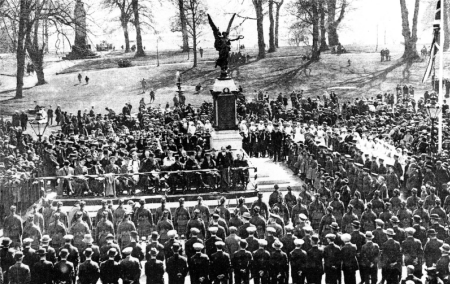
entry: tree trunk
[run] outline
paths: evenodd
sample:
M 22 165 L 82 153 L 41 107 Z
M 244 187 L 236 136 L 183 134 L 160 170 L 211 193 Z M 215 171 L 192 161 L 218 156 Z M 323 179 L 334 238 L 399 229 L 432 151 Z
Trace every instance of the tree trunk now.
M 134 15 L 134 22 L 136 33 L 136 43 L 137 49 L 135 55 L 135 57 L 144 57 L 145 55 L 142 42 L 141 30 L 139 16 L 139 0 L 132 0 L 133 11 Z
M 265 58 L 265 45 L 264 38 L 263 19 L 264 21 L 263 9 L 262 4 L 263 0 L 252 0 L 255 8 L 257 21 L 256 19 L 257 24 L 258 44 L 258 59 L 262 59 Z
M 270 21 L 269 30 L 269 49 L 268 51 L 269 53 L 274 52 L 276 51 L 275 44 L 274 25 L 274 11 L 273 7 L 274 3 L 273 0 L 269 0 L 269 23 Z
M 336 20 L 337 0 L 327 0 L 328 22 L 328 42 L 329 46 L 335 46 L 339 44 L 339 38 L 337 30 L 340 23 L 343 19 L 344 18 L 347 6 L 347 0 L 342 0 L 342 2 L 339 16 Z
M 412 30 L 410 30 L 409 23 L 409 18 L 408 11 L 405 0 L 400 0 L 401 9 L 402 25 L 402 34 L 404 38 L 404 42 L 405 48 L 402 58 L 409 61 L 414 60 L 420 58 L 419 54 L 418 54 L 416 46 L 417 40 L 417 31 L 418 17 L 420 5 L 420 0 L 415 0 L 415 7 L 412 26 Z
M 325 16 L 325 9 L 323 1 L 321 1 L 319 2 L 320 20 L 320 49 L 321 51 L 325 51 L 329 49 L 326 40 L 326 35 Z
M 38 80 L 37 85 L 43 85 L 47 83 L 45 79 L 44 68 L 44 57 L 45 43 L 43 43 L 43 47 L 39 48 L 38 38 L 38 34 L 36 33 L 35 32 L 33 41 L 31 41 L 31 35 L 27 35 L 26 45 L 26 49 L 34 66 L 36 74 Z M 37 23 L 36 21 L 36 27 L 37 25 L 38 21 Z
M 275 2 L 276 6 L 276 10 L 275 25 L 275 47 L 278 48 L 279 48 L 279 24 L 280 10 L 282 5 L 284 1 L 285 0 L 283 0 L 279 2 Z
M 313 28 L 313 36 L 312 51 L 311 60 L 314 61 L 318 61 L 320 58 L 320 52 L 319 43 L 320 39 L 319 28 L 319 13 L 317 4 L 314 2 L 312 5 L 312 10 L 313 18 L 312 16 Z
M 197 41 L 196 24 L 195 14 L 193 11 L 192 16 L 192 27 L 193 45 L 193 57 L 194 55 L 193 62 L 193 68 L 197 67 Z M 193 10 L 194 12 L 194 9 Z
M 16 93 L 15 98 L 23 98 L 23 79 L 25 71 L 25 57 L 26 53 L 25 48 L 25 43 L 26 29 L 28 21 L 28 17 L 29 15 L 27 11 L 27 5 L 26 0 L 20 0 L 19 22 L 19 26 L 17 36 L 17 43 L 18 43 L 17 47 L 16 58 L 17 62 L 16 81 Z
M 179 8 L 180 19 L 182 35 L 182 43 L 183 41 L 182 50 L 184 52 L 189 52 L 189 40 L 187 27 L 185 11 L 184 10 L 184 1 L 182 0 L 178 0 Z
M 124 33 L 125 45 L 125 53 L 129 53 L 130 51 L 130 43 L 129 38 L 128 25 L 128 21 L 126 21 L 122 20 L 122 28 Z

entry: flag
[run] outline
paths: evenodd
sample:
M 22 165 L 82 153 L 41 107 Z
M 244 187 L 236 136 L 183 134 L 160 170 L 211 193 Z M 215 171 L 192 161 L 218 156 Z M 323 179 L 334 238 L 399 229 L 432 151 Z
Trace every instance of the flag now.
M 438 0 L 436 9 L 435 18 L 433 24 L 433 38 L 430 50 L 430 55 L 425 73 L 423 77 L 422 82 L 423 83 L 430 77 L 431 73 L 434 68 L 435 62 L 435 58 L 439 48 L 438 45 L 440 32 L 441 18 L 441 0 Z

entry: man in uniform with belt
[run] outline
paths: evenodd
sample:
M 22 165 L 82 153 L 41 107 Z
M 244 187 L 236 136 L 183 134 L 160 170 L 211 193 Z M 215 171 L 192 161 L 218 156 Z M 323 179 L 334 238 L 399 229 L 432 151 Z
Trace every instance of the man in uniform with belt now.
M 236 284 L 244 282 L 246 284 L 248 284 L 250 280 L 250 271 L 252 263 L 253 257 L 250 252 L 246 250 L 247 246 L 247 242 L 244 240 L 240 240 L 240 249 L 234 254 L 233 261 L 232 265 L 234 270 L 234 279 Z
M 211 255 L 210 260 L 210 280 L 215 284 L 228 284 L 228 280 L 231 270 L 231 262 L 229 254 L 223 251 L 225 244 L 223 241 L 218 241 L 215 243 L 216 247 L 216 252 Z

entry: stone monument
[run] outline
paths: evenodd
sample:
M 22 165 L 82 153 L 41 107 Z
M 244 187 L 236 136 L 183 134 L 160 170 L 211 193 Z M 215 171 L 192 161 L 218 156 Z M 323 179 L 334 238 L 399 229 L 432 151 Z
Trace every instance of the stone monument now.
M 239 36 L 233 40 L 229 38 L 230 28 L 235 17 L 234 13 L 229 23 L 227 30 L 221 33 L 208 14 L 209 23 L 213 31 L 215 39 L 214 46 L 219 53 L 219 57 L 216 61 L 215 67 L 219 66 L 221 70 L 220 76 L 216 79 L 211 93 L 214 101 L 214 127 L 216 130 L 211 136 L 211 147 L 218 149 L 223 146 L 231 145 L 233 149 L 242 149 L 242 138 L 238 131 L 237 109 L 236 102 L 238 90 L 234 81 L 228 72 L 228 63 L 231 47 L 231 42 L 243 38 L 243 36 Z
M 87 32 L 86 15 L 86 11 L 84 7 L 82 0 L 77 0 L 74 11 L 75 37 L 74 45 L 72 46 L 72 50 L 66 57 L 62 58 L 66 60 L 71 60 L 91 58 L 95 58 L 100 57 L 90 50 L 90 45 L 87 44 Z

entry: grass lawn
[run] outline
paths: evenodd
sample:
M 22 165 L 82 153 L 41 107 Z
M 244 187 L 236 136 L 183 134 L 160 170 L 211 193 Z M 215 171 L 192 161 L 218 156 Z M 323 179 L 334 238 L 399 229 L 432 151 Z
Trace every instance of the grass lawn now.
M 197 68 L 192 69 L 192 63 L 163 64 L 159 67 L 154 66 L 154 60 L 151 55 L 146 59 L 133 60 L 141 63 L 129 68 L 115 68 L 115 60 L 127 55 L 117 52 L 100 59 L 74 62 L 61 70 L 64 74 L 58 75 L 47 73 L 48 84 L 25 90 L 23 99 L 14 99 L 14 92 L 4 92 L 0 94 L 0 114 L 9 116 L 14 110 L 34 108 L 34 100 L 40 105 L 60 105 L 62 109 L 75 113 L 80 109 L 93 107 L 103 112 L 105 107 L 110 107 L 119 112 L 123 105 L 129 102 L 136 107 L 143 96 L 148 103 L 149 93 L 142 94 L 140 81 L 145 78 L 151 87 L 156 90 L 156 104 L 172 103 L 172 99 L 175 92 L 175 73 L 179 71 L 183 72 L 183 87 L 186 91 L 188 103 L 199 106 L 203 101 L 211 101 L 210 89 L 219 73 L 219 69 L 214 69 L 214 62 L 210 60 L 202 60 Z M 397 84 L 410 84 L 416 87 L 416 93 L 421 94 L 432 84 L 422 84 L 421 79 L 426 65 L 425 61 L 408 64 L 400 61 L 401 51 L 392 53 L 392 62 L 380 62 L 379 53 L 359 52 L 345 54 L 340 56 L 324 53 L 320 61 L 307 66 L 301 58 L 304 50 L 300 48 L 281 48 L 278 52 L 270 54 L 263 60 L 254 60 L 249 63 L 230 69 L 237 84 L 242 85 L 246 93 L 253 95 L 254 90 L 268 91 L 271 96 L 295 90 L 303 89 L 307 95 L 315 96 L 322 95 L 331 87 L 356 87 L 356 90 L 335 91 L 342 99 L 349 99 L 359 97 L 372 97 L 381 92 L 393 92 Z M 76 77 L 79 72 L 90 77 L 90 85 L 79 84 Z M 204 88 L 200 94 L 194 94 L 194 86 L 201 83 Z M 352 63 L 348 67 L 348 59 Z

